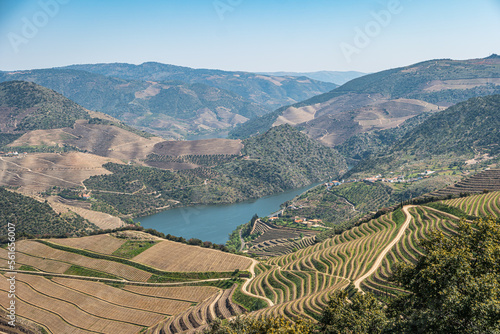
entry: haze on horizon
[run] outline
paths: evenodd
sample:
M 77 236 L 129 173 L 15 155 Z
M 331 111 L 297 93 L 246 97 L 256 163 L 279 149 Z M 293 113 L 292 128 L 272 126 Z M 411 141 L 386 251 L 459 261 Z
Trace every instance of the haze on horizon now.
M 323 0 L 310 1 L 300 0 L 252 0 L 194 0 L 190 1 L 156 0 L 141 2 L 126 0 L 119 1 L 77 0 L 43 0 L 33 1 L 1 0 L 0 5 L 0 70 L 20 70 L 90 63 L 123 62 L 136 64 L 151 61 L 197 68 L 212 68 L 258 72 L 285 71 L 307 72 L 325 70 L 374 72 L 436 58 L 468 59 L 485 57 L 500 52 L 500 0 L 481 0 L 473 2 L 462 0 L 444 0 L 439 2 L 403 0 L 361 0 L 357 1 Z

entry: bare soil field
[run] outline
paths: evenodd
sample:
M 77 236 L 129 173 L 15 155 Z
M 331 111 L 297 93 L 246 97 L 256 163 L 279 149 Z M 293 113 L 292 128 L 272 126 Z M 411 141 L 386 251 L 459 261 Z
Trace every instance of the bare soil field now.
M 190 307 L 192 303 L 189 301 L 185 301 L 167 298 L 140 295 L 132 292 L 110 286 L 103 283 L 56 277 L 52 279 L 54 282 L 72 289 L 92 296 L 110 303 L 133 309 L 140 309 L 145 311 L 158 313 L 166 315 L 173 315 L 182 312 Z M 190 287 L 184 287 L 183 289 L 192 288 Z
M 71 267 L 71 264 L 66 263 L 58 261 L 47 259 L 42 259 L 38 257 L 35 257 L 21 253 L 16 253 L 16 261 L 18 265 L 18 269 L 22 265 L 27 265 L 37 269 L 45 272 L 62 274 Z M 3 263 L 2 267 L 7 266 L 7 250 L 2 248 L 0 251 L 0 258 L 5 260 Z
M 142 327 L 134 324 L 121 322 L 98 317 L 85 312 L 72 303 L 62 300 L 53 298 L 43 294 L 35 290 L 29 285 L 20 281 L 16 281 L 17 299 L 22 302 L 31 304 L 32 306 L 42 310 L 49 311 L 61 318 L 70 325 L 77 328 L 102 333 L 137 333 Z M 22 304 L 15 310 L 21 317 L 24 315 L 29 318 L 30 314 L 23 309 Z M 9 290 L 6 289 L 8 282 L 2 278 L 0 288 L 4 293 Z M 37 319 L 42 323 L 44 323 L 44 319 Z
M 217 293 L 218 293 L 219 289 L 212 287 L 205 286 L 173 287 L 157 287 L 141 286 L 129 285 L 124 288 L 124 290 L 132 292 L 141 295 L 153 297 L 158 297 L 162 298 L 183 300 L 193 302 L 200 302 L 204 300 Z
M 164 271 L 183 272 L 217 272 L 234 271 L 235 269 L 244 270 L 248 269 L 252 262 L 249 258 L 195 246 L 191 246 L 166 240 L 149 248 L 131 260 L 155 267 Z
M 124 239 L 119 239 L 106 234 L 100 234 L 102 235 L 89 236 L 78 238 L 52 239 L 48 240 L 54 243 L 70 247 L 83 249 L 99 253 L 106 254 L 111 254 L 118 249 L 118 248 L 127 241 Z
M 82 181 L 94 175 L 110 174 L 111 173 L 101 166 L 108 162 L 122 163 L 119 160 L 101 157 L 92 154 L 77 152 L 71 152 L 69 153 L 38 153 L 28 154 L 23 157 L 0 157 L 0 185 L 17 187 L 21 187 L 18 190 L 24 193 L 34 193 L 44 191 L 54 186 L 66 188 L 82 186 Z
M 136 160 L 143 159 L 152 151 L 155 144 L 163 141 L 163 139 L 158 137 L 146 138 L 118 127 L 109 125 L 91 124 L 84 120 L 78 120 L 72 128 L 66 128 L 46 130 L 37 130 L 28 132 L 12 143 L 8 146 L 14 147 L 17 146 L 34 146 L 43 145 L 54 146 L 71 145 L 100 156 L 114 158 L 120 160 Z
M 112 261 L 91 258 L 74 253 L 67 252 L 56 249 L 50 247 L 35 241 L 25 240 L 18 242 L 18 252 L 23 253 L 45 259 L 46 258 L 84 267 L 104 272 L 132 281 L 146 282 L 152 274 L 147 272 L 127 265 Z
M 78 214 L 84 218 L 88 220 L 97 226 L 102 229 L 113 229 L 118 228 L 126 224 L 119 218 L 106 213 L 94 211 L 80 207 L 76 206 L 71 206 L 60 202 L 52 197 L 47 198 L 48 203 L 56 212 L 60 213 L 64 213 L 70 211 L 74 212 Z
M 222 154 L 235 155 L 240 154 L 241 150 L 243 147 L 241 140 L 219 139 L 210 139 L 206 140 L 184 141 L 165 141 L 155 144 L 153 152 L 159 155 L 179 156 L 186 155 L 215 155 Z
M 317 109 L 312 106 L 300 108 L 291 107 L 287 109 L 284 113 L 277 118 L 273 126 L 278 126 L 284 124 L 288 124 L 295 125 L 309 121 L 314 119 Z

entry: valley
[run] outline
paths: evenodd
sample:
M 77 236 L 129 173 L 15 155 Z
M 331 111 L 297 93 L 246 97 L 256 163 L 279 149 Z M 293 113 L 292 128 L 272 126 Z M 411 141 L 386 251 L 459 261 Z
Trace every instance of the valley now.
M 329 146 L 340 145 L 354 135 L 379 130 L 395 128 L 411 117 L 440 110 L 473 97 L 495 94 L 499 94 L 498 81 L 500 74 L 500 57 L 495 55 L 486 58 L 457 61 L 448 59 L 428 61 L 404 67 L 379 72 L 356 78 L 329 92 L 290 106 L 286 106 L 264 116 L 255 118 L 236 128 L 229 135 L 233 138 L 244 138 L 256 133 L 260 133 L 275 125 L 286 123 L 299 127 L 303 132 Z
M 500 192 L 491 193 L 437 202 L 439 209 L 434 209 L 434 203 L 426 205 L 408 205 L 348 230 L 322 242 L 309 245 L 287 254 L 258 261 L 243 257 L 168 241 L 139 232 L 117 232 L 75 239 L 28 240 L 19 242 L 17 279 L 24 292 L 20 300 L 20 316 L 38 323 L 53 331 L 70 330 L 109 332 L 105 328 L 119 328 L 124 333 L 132 333 L 153 326 L 145 332 L 152 333 L 162 330 L 168 334 L 198 329 L 217 316 L 227 318 L 246 309 L 252 317 L 274 316 L 303 317 L 316 321 L 327 303 L 329 294 L 340 289 L 351 291 L 360 290 L 373 293 L 385 302 L 406 292 L 389 280 L 397 262 L 415 263 L 422 250 L 416 240 L 428 236 L 433 228 L 447 236 L 457 232 L 459 217 L 442 210 L 447 207 L 473 216 L 500 215 Z M 158 262 L 165 250 L 180 254 L 171 258 L 174 262 Z M 98 322 L 92 321 L 97 314 L 101 318 Z M 246 280 L 244 270 L 251 270 Z M 222 282 L 228 283 L 221 291 Z M 0 288 L 5 291 L 9 288 L 4 285 Z M 140 310 L 132 305 L 142 305 Z M 104 308 L 114 311 L 104 313 Z M 183 273 L 175 272 L 182 267 Z M 234 276 L 238 271 L 241 278 Z
M 184 68 L 155 63 L 78 65 L 62 68 L 0 74 L 27 81 L 0 82 L 0 194 L 1 214 L 0 253 L 1 293 L 9 293 L 9 276 L 14 273 L 18 291 L 16 315 L 23 330 L 29 333 L 194 333 L 246 319 L 308 322 L 319 331 L 329 312 L 344 299 L 344 309 L 364 298 L 373 298 L 372 308 L 380 306 L 388 329 L 403 325 L 413 310 L 397 306 L 400 300 L 416 298 L 414 287 L 400 274 L 418 270 L 437 244 L 430 241 L 457 242 L 459 236 L 482 233 L 494 239 L 500 213 L 499 125 L 498 56 L 463 61 L 435 60 L 358 77 L 336 88 L 309 78 Z M 0 314 L 7 316 L 9 301 L 0 297 Z M 282 88 L 274 90 L 255 91 L 262 82 Z M 9 241 L 8 226 L 16 226 L 15 241 Z M 99 95 L 85 84 L 100 82 Z M 201 140 L 184 140 L 192 136 L 209 137 Z

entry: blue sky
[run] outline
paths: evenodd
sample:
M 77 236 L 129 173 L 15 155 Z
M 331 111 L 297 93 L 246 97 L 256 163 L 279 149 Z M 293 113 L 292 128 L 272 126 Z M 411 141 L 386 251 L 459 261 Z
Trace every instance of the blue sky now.
M 120 0 L 0 0 L 0 70 L 43 68 L 83 63 L 114 62 L 140 63 L 150 61 L 200 68 L 216 68 L 228 70 L 263 71 L 287 71 L 352 70 L 371 72 L 410 64 L 428 59 L 443 58 L 463 59 L 484 57 L 494 53 L 500 53 L 500 0 L 442 0 L 438 1 L 422 0 L 349 0 L 164 0 L 142 1 Z

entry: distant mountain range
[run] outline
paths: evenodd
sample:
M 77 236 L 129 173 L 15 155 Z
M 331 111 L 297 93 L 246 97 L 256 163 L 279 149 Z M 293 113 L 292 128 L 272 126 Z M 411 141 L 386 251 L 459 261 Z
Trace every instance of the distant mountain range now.
M 473 98 L 455 105 L 445 110 L 434 113 L 422 121 L 415 121 L 400 129 L 391 129 L 372 134 L 367 143 L 365 140 L 365 149 L 370 151 L 375 142 L 379 148 L 374 154 L 366 154 L 365 159 L 351 170 L 349 174 L 372 173 L 382 173 L 393 170 L 394 171 L 406 168 L 411 170 L 413 165 L 420 165 L 434 161 L 434 164 L 455 164 L 464 165 L 464 161 L 475 159 L 479 162 L 483 160 L 493 162 L 499 158 L 500 154 L 500 94 L 488 96 Z M 349 149 L 342 148 L 347 142 L 338 147 L 343 154 L 347 153 Z M 360 136 L 351 137 L 351 144 Z
M 140 65 L 121 63 L 76 65 L 68 66 L 61 69 L 70 69 L 86 71 L 92 73 L 129 80 L 135 80 L 161 82 L 166 81 L 179 81 L 190 84 L 199 83 L 233 92 L 250 101 L 263 105 L 272 110 L 284 105 L 301 101 L 311 97 L 331 90 L 339 86 L 328 82 L 323 82 L 303 77 L 299 78 L 293 77 L 271 76 L 245 72 L 226 71 L 210 69 L 197 69 L 153 62 L 148 62 Z
M 334 149 L 322 145 L 289 125 L 275 127 L 264 134 L 245 140 L 216 139 L 193 141 L 168 141 L 137 130 L 105 114 L 85 109 L 57 92 L 32 82 L 11 81 L 0 83 L 0 182 L 26 194 L 44 195 L 55 209 L 64 204 L 99 226 L 106 226 L 114 217 L 108 215 L 124 215 L 145 213 L 180 205 L 230 203 L 272 194 L 284 190 L 303 186 L 323 180 L 333 175 L 337 177 L 346 171 L 345 159 Z M 87 204 L 77 201 L 84 185 L 85 190 L 91 190 L 98 203 Z M 104 212 L 104 217 L 96 217 L 90 209 Z
M 352 136 L 361 133 L 397 127 L 407 119 L 426 112 L 434 112 L 448 107 L 454 104 L 474 97 L 500 93 L 500 56 L 493 55 L 484 59 L 460 60 L 433 60 L 367 75 L 353 80 L 329 92 L 290 106 L 281 108 L 269 114 L 255 118 L 236 128 L 229 135 L 233 138 L 245 138 L 257 133 L 262 133 L 271 127 L 286 123 L 296 126 L 311 137 L 331 146 L 339 145 Z
M 231 128 L 253 117 L 262 116 L 280 106 L 300 101 L 331 90 L 338 85 L 305 78 L 267 76 L 241 72 L 229 72 L 214 70 L 199 70 L 156 63 L 146 63 L 141 65 L 119 64 L 78 65 L 62 68 L 5 72 L 0 72 L 0 82 L 15 80 L 31 81 L 58 92 L 88 109 L 104 112 L 129 124 L 168 138 L 189 138 L 193 136 L 202 136 L 215 137 L 221 136 Z
M 338 85 L 342 85 L 349 81 L 365 75 L 368 73 L 353 71 L 317 71 L 315 72 L 258 72 L 261 74 L 275 76 L 285 76 L 300 77 L 304 76 L 312 79 L 321 81 L 334 83 Z

